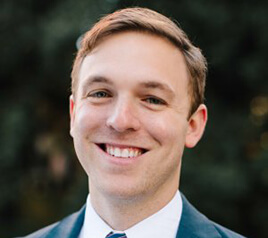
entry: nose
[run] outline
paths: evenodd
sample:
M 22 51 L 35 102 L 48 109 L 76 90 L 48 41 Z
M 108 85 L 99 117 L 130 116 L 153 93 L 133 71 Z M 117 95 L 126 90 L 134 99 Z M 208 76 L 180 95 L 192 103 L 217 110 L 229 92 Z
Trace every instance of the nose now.
M 132 103 L 129 99 L 123 98 L 121 99 L 116 101 L 111 109 L 111 110 L 107 119 L 106 124 L 109 127 L 118 132 L 135 131 L 139 130 L 140 126 L 140 122 L 138 116 L 138 114 L 135 109 L 133 102 Z

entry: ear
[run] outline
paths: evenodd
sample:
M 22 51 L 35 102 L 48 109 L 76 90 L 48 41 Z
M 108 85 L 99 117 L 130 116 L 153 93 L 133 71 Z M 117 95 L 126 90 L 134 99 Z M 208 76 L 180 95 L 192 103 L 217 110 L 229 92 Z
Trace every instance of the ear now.
M 201 138 L 205 129 L 206 124 L 207 120 L 207 109 L 205 105 L 203 104 L 201 104 L 195 112 L 190 118 L 188 122 L 188 127 L 186 136 L 185 145 L 188 148 L 193 148 L 198 142 Z
M 70 133 L 72 137 L 73 135 L 74 122 L 75 118 L 75 104 L 74 99 L 72 94 L 69 99 L 69 105 L 70 121 Z

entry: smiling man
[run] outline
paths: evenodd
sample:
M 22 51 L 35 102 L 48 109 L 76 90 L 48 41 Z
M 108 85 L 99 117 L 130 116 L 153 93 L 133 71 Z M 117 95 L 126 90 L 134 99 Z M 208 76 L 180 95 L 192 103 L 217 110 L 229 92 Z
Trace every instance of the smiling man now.
M 129 8 L 118 11 L 103 18 L 90 30 L 85 35 L 74 63 L 72 75 L 72 96 L 70 97 L 71 133 L 78 158 L 89 179 L 89 194 L 85 208 L 61 221 L 34 233 L 28 237 L 65 237 L 94 238 L 117 237 L 139 238 L 152 237 L 158 238 L 193 237 L 241 237 L 241 236 L 211 221 L 197 211 L 178 190 L 183 152 L 185 147 L 192 148 L 198 143 L 204 131 L 207 119 L 207 107 L 203 104 L 206 73 L 206 61 L 199 49 L 191 44 L 185 33 L 174 23 L 164 16 L 151 10 L 142 8 Z

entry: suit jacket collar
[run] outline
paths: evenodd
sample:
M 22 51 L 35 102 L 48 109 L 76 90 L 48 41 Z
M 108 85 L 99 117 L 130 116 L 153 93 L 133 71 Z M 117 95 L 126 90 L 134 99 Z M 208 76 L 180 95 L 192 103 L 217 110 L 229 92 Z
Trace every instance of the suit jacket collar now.
M 65 238 L 77 238 L 79 235 L 84 221 L 85 211 L 86 206 L 83 206 L 79 211 L 67 217 L 54 226 L 55 227 L 51 229 L 47 236 L 43 236 L 45 237 L 43 238 L 67 237 Z
M 184 196 L 185 195 L 181 194 L 183 203 L 183 206 L 182 215 L 178 231 L 176 238 L 191 238 L 195 237 L 202 238 L 207 238 L 209 233 L 209 237 L 211 237 L 220 238 L 221 236 L 218 232 L 214 225 L 214 223 L 212 222 L 206 217 L 195 209 L 187 200 Z
M 186 199 L 183 194 L 181 194 L 183 203 L 182 214 L 179 227 L 176 238 L 192 238 L 196 237 L 201 238 L 207 238 L 209 233 L 211 237 L 216 238 L 220 238 L 221 236 L 211 221 L 202 214 L 195 209 Z M 81 210 L 67 217 L 58 223 L 54 225 L 50 232 L 45 235 L 40 237 L 49 238 L 61 237 L 72 238 L 77 238 L 79 235 L 84 221 L 85 211 L 85 205 Z

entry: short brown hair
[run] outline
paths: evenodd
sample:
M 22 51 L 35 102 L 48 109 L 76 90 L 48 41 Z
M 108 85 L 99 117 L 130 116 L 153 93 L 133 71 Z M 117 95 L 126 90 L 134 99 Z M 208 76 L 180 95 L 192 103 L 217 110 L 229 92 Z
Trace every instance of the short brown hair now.
M 176 24 L 173 21 L 161 14 L 152 10 L 145 8 L 133 7 L 135 8 L 128 8 L 117 11 L 104 17 L 91 28 L 84 36 L 79 50 L 75 59 L 71 76 L 72 76 L 72 92 L 75 99 L 75 93 L 77 89 L 79 71 L 83 60 L 104 38 L 114 34 L 126 31 L 131 31 L 144 32 L 166 38 L 174 45 L 179 48 L 183 55 L 186 63 L 190 78 L 189 87 L 189 92 L 191 101 L 190 116 L 197 110 L 198 106 L 204 102 L 204 95 L 207 67 L 207 63 L 205 57 L 202 55 L 201 50 L 193 45 L 183 30 Z

